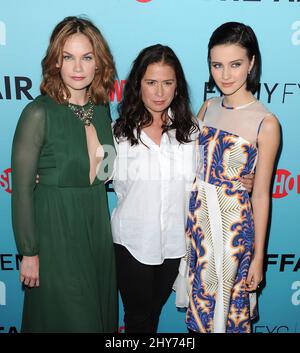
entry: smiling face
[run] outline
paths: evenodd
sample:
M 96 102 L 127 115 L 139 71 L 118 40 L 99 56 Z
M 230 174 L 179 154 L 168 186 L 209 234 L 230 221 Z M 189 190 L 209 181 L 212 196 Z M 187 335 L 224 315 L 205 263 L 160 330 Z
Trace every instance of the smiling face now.
M 154 63 L 149 65 L 141 81 L 141 94 L 142 100 L 147 110 L 154 116 L 160 114 L 170 106 L 175 95 L 176 87 L 176 75 L 174 69 L 169 65 L 167 65 L 162 62 L 158 63 Z
M 57 63 L 57 67 L 60 67 L 61 78 L 69 90 L 71 95 L 81 93 L 79 92 L 85 93 L 87 88 L 93 80 L 95 75 L 96 65 L 95 58 L 92 45 L 88 38 L 83 33 L 77 33 L 70 36 L 65 43 L 63 48 L 62 61 L 61 63 Z
M 248 57 L 246 49 L 236 44 L 215 45 L 210 51 L 210 68 L 213 79 L 218 87 L 225 96 L 233 96 L 231 95 L 239 96 L 244 94 L 247 92 L 246 87 L 247 77 L 253 66 L 254 62 L 254 56 L 250 61 Z

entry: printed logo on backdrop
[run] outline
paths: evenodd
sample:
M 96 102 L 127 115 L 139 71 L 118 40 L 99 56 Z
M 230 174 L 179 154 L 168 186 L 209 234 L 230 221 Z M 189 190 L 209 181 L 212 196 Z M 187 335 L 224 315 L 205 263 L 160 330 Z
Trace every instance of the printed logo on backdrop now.
M 5 46 L 6 44 L 6 26 L 4 22 L 0 21 L 0 46 Z
M 293 99 L 299 101 L 300 97 L 300 83 L 295 82 L 291 82 L 283 83 L 276 82 L 274 83 L 260 83 L 258 90 L 255 95 L 257 98 L 262 100 L 267 103 L 273 103 L 277 101 L 281 102 L 282 104 L 289 103 Z M 208 87 L 208 82 L 204 82 L 204 94 L 203 99 L 206 100 L 209 98 L 214 97 L 219 92 L 215 89 L 211 91 Z
M 2 174 L 0 174 L 0 185 L 6 192 L 10 193 L 12 192 L 11 183 L 11 168 L 8 168 L 4 170 Z
M 0 271 L 19 271 L 20 267 L 21 259 L 22 261 L 22 256 L 18 254 L 14 254 L 10 253 L 11 254 L 0 254 Z
M 271 334 L 278 333 L 286 333 L 297 332 L 297 326 L 292 328 L 292 327 L 285 325 L 275 325 L 270 324 L 266 325 L 256 325 L 254 326 L 253 333 L 273 333 Z
M 290 192 L 295 192 L 300 195 L 300 175 L 293 176 L 291 172 L 285 169 L 277 169 L 273 187 L 273 192 L 272 197 L 277 199 L 282 198 L 288 196 Z
M 281 273 L 292 272 L 296 272 L 300 270 L 300 257 L 292 252 L 287 254 L 267 254 L 266 259 L 266 266 L 265 271 L 277 271 Z M 270 323 L 263 323 L 258 325 L 254 325 L 253 332 L 256 333 L 289 333 L 298 332 L 298 324 L 293 325 L 284 323 L 278 323 L 274 324 Z M 296 306 L 300 305 L 300 281 L 299 280 L 292 282 L 286 293 L 290 300 L 292 305 Z
M 294 31 L 291 37 L 291 41 L 294 46 L 296 46 L 300 45 L 300 20 L 293 22 L 291 28 Z
M 32 81 L 29 77 L 21 76 L 9 77 L 11 76 L 2 76 L 4 77 L 0 77 L 0 100 L 5 99 L 9 100 L 14 99 L 21 100 L 24 95 L 28 100 L 33 100 L 33 96 L 31 95 L 29 91 L 32 87 Z
M 5 99 L 9 100 L 14 99 L 20 100 L 25 96 L 29 101 L 34 99 L 30 92 L 32 85 L 32 81 L 29 77 L 21 76 L 17 76 L 13 77 L 9 76 L 4 76 L 1 78 L 0 76 L 0 100 Z M 123 93 L 124 86 L 126 81 L 124 80 L 115 80 L 114 85 L 114 90 L 110 94 L 110 101 L 112 102 L 116 101 L 120 103 Z
M 5 306 L 6 304 L 6 286 L 4 282 L 0 281 L 0 304 L 1 306 Z
M 291 289 L 293 292 L 292 296 L 291 301 L 294 306 L 296 306 L 300 305 L 300 281 L 294 281 L 291 286 Z
M 3 326 L 0 326 L 0 332 L 7 333 L 18 333 L 16 326 L 11 326 L 7 327 Z
M 262 99 L 268 103 L 274 103 L 274 101 L 279 101 L 283 104 L 289 102 L 289 100 L 294 98 L 298 101 L 300 98 L 300 83 L 294 82 L 281 83 L 277 82 L 271 83 L 265 83 L 259 83 L 259 88 L 256 94 L 257 99 Z M 110 97 L 110 102 L 120 102 L 122 98 L 124 89 L 125 82 L 127 81 L 122 79 L 121 81 L 115 80 L 114 85 L 114 91 L 111 92 Z M 218 90 L 208 90 L 208 82 L 204 82 L 204 94 L 203 99 L 206 100 L 218 94 Z M 300 32 L 299 34 L 299 41 L 300 39 Z M 300 20 L 299 23 L 300 26 Z
M 124 86 L 126 82 L 125 80 L 119 80 L 121 81 L 115 80 L 114 85 L 114 89 L 110 94 L 110 102 L 116 102 L 114 101 L 120 102 L 122 98 L 123 94 Z
M 293 253 L 288 253 L 286 254 L 267 254 L 266 256 L 265 267 L 264 271 L 270 271 L 268 270 L 283 272 L 298 272 L 300 269 L 300 257 L 297 255 Z

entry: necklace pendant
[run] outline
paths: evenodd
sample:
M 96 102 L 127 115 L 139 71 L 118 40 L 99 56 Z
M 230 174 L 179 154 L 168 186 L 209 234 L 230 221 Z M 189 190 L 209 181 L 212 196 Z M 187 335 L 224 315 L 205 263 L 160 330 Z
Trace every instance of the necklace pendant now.
M 91 124 L 91 118 L 86 118 L 84 119 L 84 123 L 86 126 L 90 126 Z

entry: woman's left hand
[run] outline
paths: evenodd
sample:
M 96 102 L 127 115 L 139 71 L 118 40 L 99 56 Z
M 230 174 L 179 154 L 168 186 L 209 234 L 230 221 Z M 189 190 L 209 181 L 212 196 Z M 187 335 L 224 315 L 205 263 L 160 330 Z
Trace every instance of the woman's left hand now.
M 250 292 L 253 291 L 257 290 L 257 289 L 263 278 L 263 261 L 255 260 L 257 259 L 253 258 L 252 262 L 251 262 L 246 282 L 246 290 Z

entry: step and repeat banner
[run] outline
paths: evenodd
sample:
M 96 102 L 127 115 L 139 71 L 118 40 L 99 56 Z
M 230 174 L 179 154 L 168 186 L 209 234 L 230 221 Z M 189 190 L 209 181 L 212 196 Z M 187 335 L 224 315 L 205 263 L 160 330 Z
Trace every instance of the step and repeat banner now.
M 266 270 L 266 284 L 259 296 L 259 320 L 254 323 L 253 331 L 261 333 L 285 333 L 300 332 L 300 228 L 299 224 L 300 178 L 300 67 L 300 0 L 90 0 L 86 2 L 74 0 L 54 0 L 46 2 L 35 0 L 0 0 L 0 333 L 19 332 L 23 301 L 23 294 L 18 275 L 20 261 L 15 246 L 11 223 L 11 178 L 10 159 L 12 138 L 21 110 L 38 94 L 41 77 L 41 62 L 48 44 L 50 34 L 56 24 L 65 17 L 71 15 L 86 15 L 101 29 L 109 44 L 116 62 L 118 78 L 115 82 L 115 90 L 111 95 L 111 108 L 113 119 L 117 117 L 117 105 L 121 98 L 126 76 L 133 60 L 141 49 L 152 44 L 161 43 L 171 46 L 182 62 L 190 88 L 192 108 L 195 114 L 204 100 L 218 93 L 207 92 L 205 83 L 208 79 L 207 57 L 207 44 L 212 31 L 221 24 L 228 21 L 238 21 L 250 25 L 256 33 L 260 44 L 263 66 L 260 89 L 257 96 L 281 121 L 283 142 L 274 182 L 270 231 L 267 247 Z M 172 294 L 163 310 L 158 332 L 187 332 L 184 321 L 186 313 L 176 310 L 174 303 L 175 296 Z M 112 211 L 116 201 L 113 190 L 108 186 L 109 203 Z M 123 309 L 120 299 L 120 333 L 123 329 Z

